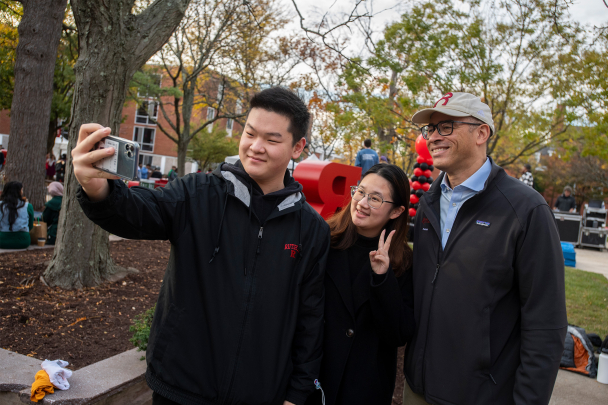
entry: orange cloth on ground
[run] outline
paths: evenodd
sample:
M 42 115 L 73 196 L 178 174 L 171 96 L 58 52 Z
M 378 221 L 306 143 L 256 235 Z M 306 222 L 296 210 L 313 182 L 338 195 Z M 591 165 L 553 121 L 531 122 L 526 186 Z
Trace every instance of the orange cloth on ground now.
M 35 402 L 42 400 L 47 393 L 51 394 L 54 393 L 54 388 L 46 371 L 41 370 L 36 373 L 34 382 L 31 388 L 31 395 L 30 399 Z
M 589 373 L 586 368 L 588 364 L 589 360 L 589 355 L 582 342 L 576 336 L 572 335 L 574 343 L 574 362 L 576 367 L 561 367 L 564 369 L 584 374 L 589 376 Z

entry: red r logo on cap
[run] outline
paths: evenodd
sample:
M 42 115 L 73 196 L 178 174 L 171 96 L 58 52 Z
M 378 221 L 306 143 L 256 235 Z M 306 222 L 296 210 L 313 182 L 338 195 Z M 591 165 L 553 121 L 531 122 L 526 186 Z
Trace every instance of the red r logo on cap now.
M 436 102 L 433 108 L 435 108 L 440 101 L 443 100 L 444 100 L 443 104 L 442 105 L 444 106 L 448 104 L 449 98 L 453 97 L 453 95 L 450 91 L 450 93 L 447 93 L 441 98 Z

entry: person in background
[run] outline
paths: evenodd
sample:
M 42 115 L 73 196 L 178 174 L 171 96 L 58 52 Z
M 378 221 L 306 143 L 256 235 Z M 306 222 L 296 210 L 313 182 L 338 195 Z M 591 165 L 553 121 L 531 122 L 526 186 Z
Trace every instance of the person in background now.
M 371 139 L 366 139 L 364 142 L 364 148 L 358 152 L 356 158 L 355 162 L 355 166 L 362 168 L 362 176 L 364 176 L 367 170 L 374 165 L 379 163 L 379 160 L 377 152 L 371 148 L 372 143 Z
M 160 172 L 158 167 L 152 167 L 152 171 L 150 175 L 150 178 L 162 179 L 162 173 Z
M 23 195 L 23 184 L 14 180 L 5 185 L 0 198 L 0 249 L 25 249 L 30 245 L 31 241 L 29 232 L 33 227 L 34 215 L 34 211 L 32 206 Z
M 409 216 L 408 211 L 410 191 L 408 178 L 402 169 L 394 165 L 376 165 L 368 170 L 358 186 L 351 187 L 351 199 L 341 211 L 328 220 L 331 233 L 331 245 L 324 282 L 326 291 L 324 333 L 324 352 L 319 380 L 325 394 L 325 405 L 350 404 L 392 405 L 397 365 L 397 348 L 406 344 L 411 337 L 415 327 L 413 303 L 412 251 L 407 242 Z M 323 400 L 319 391 L 311 395 L 305 405 L 321 405 Z
M 137 178 L 140 179 L 142 178 L 142 163 L 139 163 L 137 170 Z
M 176 166 L 172 166 L 172 168 L 168 174 L 168 180 L 171 181 L 177 178 L 178 178 L 178 171 Z
M 55 166 L 56 170 L 56 179 L 59 183 L 64 181 L 66 164 L 66 154 L 62 154 L 60 159 L 56 162 Z
M 45 203 L 45 207 L 42 218 L 45 223 L 47 223 L 47 245 L 54 245 L 56 240 L 59 215 L 62 203 L 63 187 L 61 183 L 56 181 L 49 184 L 47 188 L 48 193 L 52 196 L 51 200 Z
M 382 164 L 389 164 L 388 158 L 384 155 L 383 154 L 380 158 L 379 163 Z
M 531 172 L 531 168 L 530 164 L 525 164 L 522 170 L 522 174 L 519 180 L 525 184 L 531 187 L 533 187 L 533 176 Z
M 569 186 L 565 186 L 563 192 L 563 194 L 558 197 L 555 203 L 554 208 L 555 211 L 571 212 L 575 212 L 576 208 L 576 203 L 575 199 L 572 195 L 572 188 Z
M 2 153 L 3 148 L 1 144 L 0 145 L 0 170 L 2 170 L 4 165 L 5 160 L 4 153 Z
M 48 160 L 47 158 L 46 172 L 46 176 L 47 180 L 53 180 L 55 175 L 56 170 L 55 169 L 55 156 L 52 154 L 50 154 Z
M 141 179 L 148 179 L 149 173 L 148 166 L 150 165 L 143 165 L 141 168 Z

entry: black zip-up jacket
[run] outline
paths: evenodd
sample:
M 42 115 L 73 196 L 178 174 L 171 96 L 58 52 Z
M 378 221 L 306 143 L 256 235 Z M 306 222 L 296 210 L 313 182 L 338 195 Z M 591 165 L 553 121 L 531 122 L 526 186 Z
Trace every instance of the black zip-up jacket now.
M 424 395 L 427 402 L 434 404 L 457 405 L 548 404 L 559 366 L 567 325 L 565 304 L 564 265 L 558 234 L 551 210 L 542 197 L 532 188 L 509 176 L 492 161 L 492 170 L 482 191 L 464 203 L 458 213 L 445 248 L 441 245 L 440 206 L 442 173 L 422 199 L 415 219 L 414 240 L 414 310 L 417 329 L 406 349 L 404 371 L 407 381 L 414 392 Z
M 78 198 L 85 214 L 94 222 L 113 234 L 132 239 L 168 239 L 171 243 L 170 258 L 158 299 L 146 355 L 148 366 L 146 376 L 149 386 L 160 395 L 181 404 L 228 405 L 281 404 L 286 400 L 301 405 L 315 388 L 314 381 L 318 376 L 322 353 L 322 341 L 325 264 L 329 249 L 329 229 L 326 223 L 306 202 L 300 191 L 281 199 L 262 225 L 251 207 L 251 185 L 245 184 L 234 175 L 234 168 L 223 165 L 211 174 L 191 174 L 168 183 L 166 187 L 153 190 L 137 187 L 129 189 L 121 181 L 109 181 L 111 191 L 107 199 L 92 203 L 80 187 Z

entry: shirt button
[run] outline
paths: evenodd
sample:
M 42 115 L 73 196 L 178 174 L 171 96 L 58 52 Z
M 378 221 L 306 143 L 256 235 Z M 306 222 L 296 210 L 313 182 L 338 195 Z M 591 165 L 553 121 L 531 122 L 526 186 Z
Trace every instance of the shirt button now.
M 457 204 L 456 203 L 452 203 L 452 206 L 455 207 L 456 207 Z
M 353 329 L 348 329 L 346 333 L 346 336 L 350 338 L 351 337 L 353 337 L 355 332 L 354 331 Z
M 446 233 L 449 233 L 450 231 L 450 229 L 448 229 L 447 228 Z

